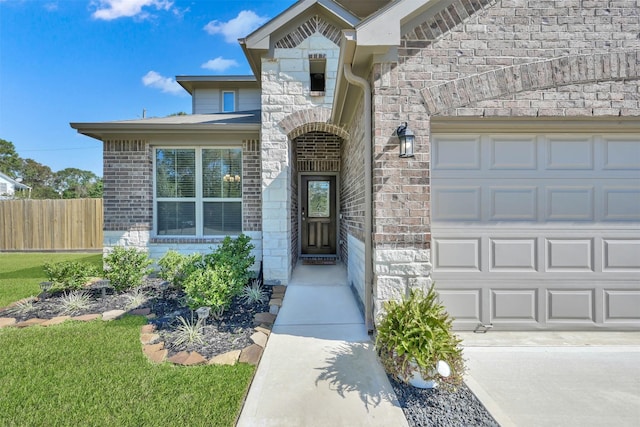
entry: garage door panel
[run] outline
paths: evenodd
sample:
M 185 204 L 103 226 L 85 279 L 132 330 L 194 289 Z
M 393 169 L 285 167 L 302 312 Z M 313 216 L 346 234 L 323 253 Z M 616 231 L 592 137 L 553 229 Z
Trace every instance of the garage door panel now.
M 440 170 L 480 170 L 480 137 L 456 137 L 454 138 L 442 138 L 434 141 L 434 145 L 439 145 L 435 151 L 438 154 L 432 157 L 432 168 Z
M 438 289 L 439 300 L 447 307 L 447 311 L 458 321 L 478 323 L 476 322 L 481 322 L 480 314 L 481 314 L 481 289 L 467 289 L 463 290 L 455 289 L 448 289 Z
M 489 187 L 491 201 L 490 202 L 490 208 L 489 219 L 492 221 L 537 221 L 538 206 L 537 197 L 537 187 L 527 186 L 520 187 L 516 186 L 504 187 L 506 186 L 495 187 Z
M 603 253 L 604 257 L 603 268 L 606 271 L 617 271 L 624 270 L 640 272 L 640 239 L 603 239 Z M 640 281 L 640 275 L 638 280 Z
M 609 290 L 605 292 L 605 321 L 613 322 L 620 321 L 628 321 L 640 318 L 640 290 Z
M 455 187 L 440 187 L 433 192 L 433 199 L 438 201 L 433 204 L 437 207 L 433 211 L 433 219 L 444 219 L 456 221 L 481 221 L 481 194 L 480 187 L 474 186 L 465 187 L 457 186 Z
M 551 186 L 546 188 L 546 220 L 551 221 L 593 221 L 595 208 L 594 203 L 594 186 Z
M 631 187 L 617 187 L 605 186 L 603 189 L 603 199 L 604 205 L 603 220 L 608 221 L 640 221 L 640 189 Z
M 595 322 L 595 313 L 594 290 L 583 289 L 583 290 L 556 290 L 547 290 L 548 304 L 547 302 L 547 322 L 581 321 L 588 322 Z
M 491 161 L 489 168 L 495 170 L 533 170 L 537 169 L 537 155 L 536 140 L 534 136 L 522 137 L 490 137 Z
M 441 239 L 434 241 L 437 253 L 434 262 L 434 268 L 452 271 L 480 271 L 480 250 L 481 252 L 480 239 Z
M 491 244 L 490 267 L 490 271 L 528 271 L 533 272 L 537 271 L 537 258 L 536 239 L 533 238 L 529 239 L 490 239 Z
M 546 240 L 547 249 L 546 254 L 547 263 L 546 270 L 551 272 L 556 271 L 586 271 L 590 272 L 594 271 L 593 262 L 595 257 L 593 252 L 594 248 L 593 239 L 555 239 L 551 238 Z
M 594 170 L 594 146 L 592 137 L 570 137 L 550 136 L 547 140 L 546 170 Z
M 635 138 L 631 139 L 627 138 L 604 138 L 604 168 L 611 170 L 640 170 L 640 138 Z
M 537 322 L 538 304 L 537 289 L 501 289 L 499 290 L 492 290 L 491 295 L 491 321 L 497 323 L 506 321 L 511 322 Z

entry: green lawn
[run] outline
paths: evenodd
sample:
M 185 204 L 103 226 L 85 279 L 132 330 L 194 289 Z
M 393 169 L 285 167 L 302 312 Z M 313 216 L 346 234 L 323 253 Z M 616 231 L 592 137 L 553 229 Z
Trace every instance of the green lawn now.
M 44 263 L 49 262 L 53 263 L 63 261 L 75 261 L 91 263 L 97 267 L 102 268 L 102 254 L 72 253 L 0 253 L 0 307 L 4 307 L 13 302 L 40 293 L 39 283 L 46 280 L 46 276 L 42 267 Z
M 141 317 L 126 317 L 112 322 L 95 321 L 87 323 L 69 321 L 61 325 L 46 328 L 38 326 L 23 329 L 9 328 L 0 329 L 0 375 L 3 395 L 0 399 L 0 426 L 233 426 L 255 369 L 251 365 L 178 367 L 170 364 L 154 365 L 142 353 L 139 340 L 140 328 L 146 321 Z
M 46 328 L 37 326 L 22 329 L 0 328 L 0 426 L 162 426 L 177 425 L 200 426 L 233 426 L 255 370 L 251 365 L 179 367 L 167 363 L 160 365 L 150 363 L 142 353 L 140 341 L 140 327 L 147 322 L 143 317 L 126 317 L 112 322 L 95 321 L 88 323 L 69 321 L 61 325 Z M 101 254 L 0 254 L 0 306 L 40 292 L 38 284 L 46 278 L 41 267 L 43 263 L 67 260 L 87 261 L 102 266 Z

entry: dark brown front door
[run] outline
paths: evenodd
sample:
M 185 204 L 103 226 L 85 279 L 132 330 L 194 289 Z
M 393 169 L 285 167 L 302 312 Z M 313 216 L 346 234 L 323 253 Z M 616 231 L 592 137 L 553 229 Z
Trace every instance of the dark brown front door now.
M 301 215 L 301 251 L 303 255 L 336 255 L 336 176 L 302 176 L 300 209 Z

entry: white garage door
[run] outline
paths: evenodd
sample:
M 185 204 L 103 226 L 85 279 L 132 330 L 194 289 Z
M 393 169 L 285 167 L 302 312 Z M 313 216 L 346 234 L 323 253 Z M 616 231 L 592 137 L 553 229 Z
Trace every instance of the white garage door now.
M 492 324 L 495 329 L 636 329 L 640 327 L 640 134 L 452 134 L 440 133 L 432 136 L 432 228 L 433 278 L 447 308 L 456 319 L 456 329 L 473 329 L 479 324 Z

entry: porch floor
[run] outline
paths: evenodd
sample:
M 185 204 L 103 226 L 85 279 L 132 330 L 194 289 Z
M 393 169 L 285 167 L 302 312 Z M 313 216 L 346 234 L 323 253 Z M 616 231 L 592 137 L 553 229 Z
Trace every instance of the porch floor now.
M 281 308 L 237 425 L 246 426 L 407 426 L 406 420 L 384 371 L 377 358 L 363 319 L 347 281 L 346 267 L 339 262 L 335 265 L 296 265 Z

